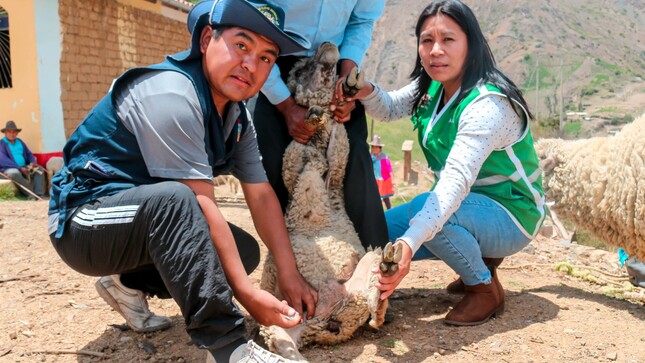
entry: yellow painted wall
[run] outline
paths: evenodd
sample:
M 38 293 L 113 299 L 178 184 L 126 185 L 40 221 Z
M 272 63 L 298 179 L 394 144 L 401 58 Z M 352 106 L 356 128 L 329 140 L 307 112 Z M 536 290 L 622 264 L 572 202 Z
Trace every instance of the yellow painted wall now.
M 34 24 L 34 0 L 0 0 L 0 4 L 9 14 L 9 24 L 10 47 L 12 62 L 12 74 L 13 88 L 0 89 L 0 128 L 4 127 L 7 120 L 14 120 L 22 130 L 19 137 L 25 141 L 33 152 L 40 152 L 42 145 L 40 111 L 40 105 L 38 89 L 36 36 Z M 0 137 L 5 136 L 0 133 Z

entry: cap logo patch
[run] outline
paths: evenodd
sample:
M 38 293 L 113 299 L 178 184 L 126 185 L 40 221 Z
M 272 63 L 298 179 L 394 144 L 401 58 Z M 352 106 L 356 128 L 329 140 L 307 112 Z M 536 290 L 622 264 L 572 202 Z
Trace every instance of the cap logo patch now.
M 274 9 L 269 6 L 265 5 L 257 8 L 271 23 L 272 23 L 276 26 L 280 26 L 277 13 L 276 13 Z

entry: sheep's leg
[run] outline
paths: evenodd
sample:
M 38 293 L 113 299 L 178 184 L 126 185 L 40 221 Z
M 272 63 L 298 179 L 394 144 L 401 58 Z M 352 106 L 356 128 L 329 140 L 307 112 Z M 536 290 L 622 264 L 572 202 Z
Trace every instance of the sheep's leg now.
M 400 243 L 393 244 L 389 241 L 383 250 L 382 255 L 382 262 L 378 265 L 383 275 L 391 275 L 398 271 L 398 264 L 402 257 L 402 244 Z
M 299 176 L 303 171 L 306 160 L 306 148 L 308 147 L 292 140 L 285 151 L 283 158 L 283 166 L 282 171 L 283 181 L 290 196 L 293 194 Z
M 298 348 L 300 340 L 306 328 L 306 324 L 300 324 L 295 327 L 290 329 L 285 329 L 277 326 L 265 327 L 263 334 L 269 349 L 280 355 L 284 358 L 300 362 L 308 362 L 305 357 L 299 353 Z
M 304 122 L 308 124 L 317 128 L 321 127 L 324 121 L 323 114 L 324 116 L 324 111 L 322 107 L 316 105 L 312 105 L 307 111 Z
M 368 252 L 362 257 L 349 280 L 345 283 L 345 287 L 349 295 L 363 295 L 366 299 L 368 311 L 370 312 L 371 320 L 369 324 L 374 328 L 380 327 L 384 321 L 384 317 L 388 304 L 387 300 L 380 300 L 380 290 L 375 286 L 378 281 L 378 275 L 373 273 L 371 270 L 382 262 L 384 254 L 379 248 L 378 250 Z
M 342 201 L 342 191 L 348 157 L 350 145 L 344 125 L 334 122 L 330 135 L 326 156 L 329 164 L 329 168 L 327 176 L 326 184 L 330 192 L 341 193 L 340 198 Z
M 346 97 L 352 97 L 356 95 L 359 90 L 363 88 L 365 84 L 364 75 L 362 72 L 359 72 L 357 67 L 353 67 L 350 71 L 342 85 L 343 93 Z
M 310 235 L 328 226 L 330 217 L 329 200 L 324 187 L 324 182 L 320 173 L 318 162 L 310 161 L 304 168 L 298 179 L 298 181 L 293 190 L 287 211 L 286 219 L 287 225 L 290 231 L 302 231 L 305 235 Z

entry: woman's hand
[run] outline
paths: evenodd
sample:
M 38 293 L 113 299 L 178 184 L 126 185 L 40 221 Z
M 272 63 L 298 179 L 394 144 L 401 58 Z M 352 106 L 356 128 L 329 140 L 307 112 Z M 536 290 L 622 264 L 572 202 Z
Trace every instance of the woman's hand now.
M 398 264 L 398 270 L 393 274 L 385 277 L 376 266 L 372 272 L 379 274 L 379 282 L 375 286 L 381 291 L 380 298 L 383 300 L 388 298 L 394 291 L 403 279 L 409 272 L 410 268 L 410 264 L 413 256 L 411 248 L 403 240 L 397 240 L 395 244 L 402 244 L 402 257 Z
M 301 317 L 294 308 L 290 307 L 286 301 L 280 301 L 268 292 L 260 289 L 253 289 L 246 297 L 238 297 L 240 302 L 257 322 L 265 326 L 276 325 L 286 329 L 296 326 L 300 322 Z
M 345 80 L 347 76 L 339 78 L 335 86 L 335 91 L 330 104 L 330 109 L 333 113 L 334 119 L 338 122 L 343 123 L 349 121 L 351 116 L 351 112 L 356 108 L 355 100 L 348 100 L 343 94 L 342 88 L 342 84 Z

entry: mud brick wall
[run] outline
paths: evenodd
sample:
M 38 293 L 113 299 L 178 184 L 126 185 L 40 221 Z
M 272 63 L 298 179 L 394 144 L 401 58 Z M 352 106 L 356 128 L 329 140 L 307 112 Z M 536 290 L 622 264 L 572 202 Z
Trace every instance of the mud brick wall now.
M 59 0 L 59 14 L 61 21 L 62 52 L 61 57 L 61 98 L 65 123 L 65 133 L 68 138 L 90 110 L 108 91 L 113 79 L 131 67 L 158 63 L 163 61 L 165 55 L 170 54 L 187 49 L 190 42 L 186 24 L 166 17 L 160 14 L 125 5 L 113 0 Z

